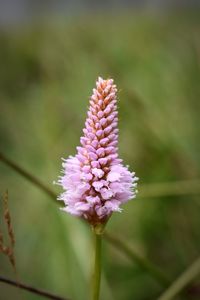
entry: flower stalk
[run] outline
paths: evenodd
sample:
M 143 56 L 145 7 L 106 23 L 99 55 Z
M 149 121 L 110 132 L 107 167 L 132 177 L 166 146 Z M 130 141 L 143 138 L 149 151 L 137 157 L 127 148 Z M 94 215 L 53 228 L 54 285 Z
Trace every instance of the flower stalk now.
M 80 139 L 80 146 L 77 147 L 77 152 L 75 156 L 71 156 L 63 161 L 63 173 L 57 182 L 63 187 L 64 191 L 57 199 L 64 201 L 65 206 L 63 210 L 71 214 L 82 218 L 88 221 L 91 225 L 95 226 L 99 224 L 105 224 L 113 213 L 122 211 L 121 205 L 130 200 L 136 197 L 137 178 L 134 172 L 130 172 L 118 155 L 118 122 L 117 99 L 117 89 L 112 79 L 103 79 L 99 77 L 96 83 L 96 88 L 95 88 L 89 102 L 90 104 L 87 115 L 82 137 Z
M 100 289 L 101 277 L 101 269 L 102 243 L 102 232 L 98 230 L 99 229 L 94 227 L 92 228 L 93 234 L 94 252 L 94 262 L 92 278 L 92 300 L 99 300 Z

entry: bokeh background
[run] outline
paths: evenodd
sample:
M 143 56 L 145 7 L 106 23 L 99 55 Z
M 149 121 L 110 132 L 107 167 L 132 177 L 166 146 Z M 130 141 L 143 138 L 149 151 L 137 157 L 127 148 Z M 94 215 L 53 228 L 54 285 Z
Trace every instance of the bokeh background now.
M 11 1 L 0 1 L 0 151 L 5 155 L 44 182 L 59 195 L 61 189 L 51 183 L 60 175 L 62 157 L 75 154 L 86 115 L 89 97 L 98 76 L 114 78 L 119 90 L 120 141 L 119 145 L 120 155 L 140 179 L 138 199 L 125 204 L 123 214 L 115 213 L 106 229 L 116 237 L 122 237 L 138 254 L 147 258 L 156 265 L 173 281 L 200 253 L 200 127 L 199 123 L 200 109 L 200 1 L 85 1 Z M 59 206 L 40 190 L 0 161 L 0 193 L 9 190 L 9 203 L 16 240 L 15 253 L 18 277 L 22 281 L 77 300 L 88 300 L 91 255 L 91 234 L 89 228 L 79 220 L 59 211 Z M 165 290 L 148 272 L 132 261 L 119 249 L 104 240 L 103 269 L 101 299 L 110 300 L 148 300 L 155 299 Z M 43 299 L 0 283 L 0 300 Z M 200 299 L 200 281 L 197 277 L 186 294 L 176 299 Z M 0 274 L 15 279 L 14 272 L 6 257 L 0 254 Z M 3 224 L 1 207 L 1 229 Z

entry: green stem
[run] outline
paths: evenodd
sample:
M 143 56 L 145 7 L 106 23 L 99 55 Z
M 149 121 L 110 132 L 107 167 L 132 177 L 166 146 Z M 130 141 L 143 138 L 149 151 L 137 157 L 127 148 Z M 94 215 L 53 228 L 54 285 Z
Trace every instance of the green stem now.
M 92 300 L 99 300 L 100 289 L 101 273 L 101 250 L 102 238 L 102 234 L 99 234 L 93 227 L 94 241 L 94 267 L 92 279 Z
M 200 274 L 200 257 L 194 262 L 174 281 L 164 293 L 160 296 L 158 300 L 169 300 L 174 299 L 174 297 L 180 293 L 192 280 Z
M 128 245 L 126 241 L 121 240 L 121 239 L 114 236 L 107 232 L 104 232 L 104 238 L 121 251 L 135 263 L 136 262 L 142 268 L 148 272 L 153 277 L 163 286 L 166 287 L 170 284 L 170 280 L 168 278 L 166 274 L 150 261 L 146 258 L 141 256 Z

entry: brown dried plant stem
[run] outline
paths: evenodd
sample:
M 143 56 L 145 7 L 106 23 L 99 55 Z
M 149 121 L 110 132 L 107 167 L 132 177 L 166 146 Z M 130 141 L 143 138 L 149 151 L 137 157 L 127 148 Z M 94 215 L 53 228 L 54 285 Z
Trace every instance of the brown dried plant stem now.
M 49 299 L 60 300 L 69 300 L 69 298 L 65 298 L 55 295 L 43 290 L 24 284 L 20 282 L 9 279 L 2 276 L 0 276 L 0 282 L 2 282 L 13 286 L 30 292 L 45 297 Z
M 5 245 L 4 242 L 3 234 L 0 232 L 0 251 L 8 257 L 11 264 L 16 274 L 16 266 L 14 252 L 15 240 L 14 233 L 11 221 L 11 217 L 8 205 L 8 191 L 6 191 L 3 196 L 3 211 L 4 211 L 3 215 L 4 221 L 7 227 L 7 229 L 9 240 L 9 245 Z

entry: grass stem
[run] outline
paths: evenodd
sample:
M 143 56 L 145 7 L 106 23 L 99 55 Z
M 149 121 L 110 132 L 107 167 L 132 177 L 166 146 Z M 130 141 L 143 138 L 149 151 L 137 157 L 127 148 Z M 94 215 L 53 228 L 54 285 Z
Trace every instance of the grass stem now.
M 198 257 L 184 272 L 180 275 L 158 299 L 159 300 L 171 300 L 173 299 L 197 276 L 200 274 L 200 257 Z
M 114 236 L 107 232 L 104 233 L 104 238 L 108 241 L 119 250 L 125 254 L 128 257 L 135 263 L 136 263 L 142 268 L 145 270 L 154 278 L 164 287 L 167 287 L 170 283 L 170 281 L 163 271 L 161 270 L 155 265 L 150 261 L 144 257 L 141 256 L 128 245 L 126 241 L 122 241 L 121 239 Z

